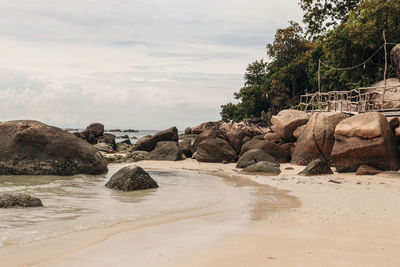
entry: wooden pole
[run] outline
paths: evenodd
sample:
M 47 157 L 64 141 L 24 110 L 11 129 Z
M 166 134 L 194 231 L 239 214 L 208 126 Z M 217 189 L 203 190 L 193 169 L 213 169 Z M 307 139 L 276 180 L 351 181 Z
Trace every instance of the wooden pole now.
M 387 69 L 387 43 L 385 33 L 385 31 L 383 31 L 384 46 L 385 58 L 385 62 L 384 77 L 384 82 L 386 88 L 387 85 L 386 79 Z

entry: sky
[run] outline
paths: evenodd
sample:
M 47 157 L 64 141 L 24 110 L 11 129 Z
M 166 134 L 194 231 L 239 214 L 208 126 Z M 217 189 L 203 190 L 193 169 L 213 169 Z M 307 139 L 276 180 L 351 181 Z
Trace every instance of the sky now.
M 272 41 L 276 30 L 287 26 L 290 20 L 301 21 L 302 13 L 297 0 L 204 0 L 200 1 L 184 0 L 31 0 L 0 0 L 0 121 L 20 119 L 32 119 L 60 127 L 75 127 L 82 128 L 93 122 L 101 122 L 108 128 L 163 129 L 176 126 L 181 130 L 188 126 L 194 126 L 204 121 L 219 120 L 220 106 L 234 100 L 233 94 L 243 86 L 243 75 L 248 64 L 266 56 L 265 44 Z

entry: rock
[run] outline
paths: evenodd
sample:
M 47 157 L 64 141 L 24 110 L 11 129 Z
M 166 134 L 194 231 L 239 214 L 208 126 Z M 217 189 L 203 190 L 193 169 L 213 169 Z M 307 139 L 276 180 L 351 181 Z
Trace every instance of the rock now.
M 357 170 L 356 175 L 375 175 L 380 173 L 384 171 L 380 170 L 379 170 L 371 166 L 367 165 L 361 165 Z
M 191 130 L 191 134 L 201 134 L 204 130 L 212 128 L 219 128 L 221 122 L 217 121 L 218 122 L 209 121 L 211 122 L 205 122 L 199 125 L 192 128 Z
M 112 134 L 105 133 L 102 137 L 98 139 L 98 143 L 102 143 L 101 142 L 105 143 L 109 145 L 113 148 L 115 147 L 115 140 L 116 136 Z
M 370 99 L 372 100 L 380 106 L 381 106 L 380 103 L 382 103 L 382 97 L 384 97 L 384 103 L 382 107 L 382 108 L 387 109 L 396 108 L 400 108 L 400 79 L 398 78 L 389 78 L 391 79 L 386 79 L 386 85 L 389 87 L 393 87 L 390 89 L 385 91 L 385 94 L 383 94 L 384 91 L 385 81 L 383 80 L 373 84 L 372 87 L 379 87 L 377 88 L 372 88 L 369 90 L 371 94 Z
M 244 153 L 239 159 L 237 163 L 236 168 L 244 168 L 262 161 L 272 162 L 279 166 L 279 164 L 277 160 L 273 157 L 264 151 L 260 149 L 253 149 Z
M 107 172 L 107 163 L 99 151 L 94 147 L 76 136 L 61 129 L 47 125 L 37 121 L 24 120 L 0 122 L 0 175 L 64 175 L 87 174 L 101 174 Z
M 279 165 L 276 164 L 276 163 L 264 161 L 262 161 L 255 164 L 249 166 L 243 169 L 241 172 L 248 173 L 261 173 L 267 175 L 279 175 L 281 171 L 280 170 Z
M 345 172 L 356 171 L 360 165 L 369 165 L 382 170 L 398 170 L 400 165 L 396 147 L 396 143 L 389 124 L 384 116 L 376 111 L 367 113 L 359 114 L 341 121 L 337 126 L 335 130 L 335 143 L 331 155 L 331 159 L 338 172 Z
M 400 44 L 397 44 L 397 45 L 393 47 L 390 53 L 390 57 L 393 67 L 396 77 L 400 79 Z
M 184 154 L 186 157 L 187 158 L 191 158 L 193 153 L 192 154 L 192 149 L 191 140 L 189 139 L 182 139 L 184 140 L 179 140 L 179 141 L 178 145 L 180 149 Z
M 250 140 L 264 140 L 264 136 L 266 135 L 257 135 L 253 136 L 254 137 Z
M 109 145 L 105 143 L 100 143 L 93 145 L 93 146 L 100 151 L 107 153 L 114 153 L 114 152 L 113 148 Z
M 282 149 L 288 153 L 290 157 L 291 157 L 294 151 L 296 145 L 293 143 L 286 143 L 279 145 L 281 149 Z
M 122 135 L 120 136 L 115 137 L 118 139 L 130 139 L 128 135 Z
M 136 150 L 138 151 L 131 152 L 126 155 L 126 158 L 131 161 L 135 162 L 143 160 L 150 160 L 150 152 L 146 151 L 142 151 Z
M 174 161 L 182 160 L 186 158 L 185 157 L 183 153 L 179 148 L 177 142 L 169 141 L 157 147 L 152 151 L 150 153 L 150 159 L 153 160 Z
M 168 129 L 157 133 L 151 137 L 150 138 L 141 140 L 140 138 L 136 144 L 136 149 L 139 150 L 146 151 L 150 151 L 154 150 L 155 147 L 158 142 L 163 141 L 173 141 L 178 142 L 178 131 L 176 127 L 172 127 Z
M 293 136 L 294 138 L 298 139 L 299 137 L 306 127 L 306 124 L 303 125 L 299 127 L 294 131 Z
M 42 201 L 38 198 L 23 194 L 4 194 L 0 195 L 0 208 L 4 208 L 15 207 L 19 206 L 20 207 L 41 207 L 43 206 Z
M 130 150 L 132 146 L 126 142 L 122 141 L 124 142 L 120 142 L 116 144 L 115 149 L 118 152 L 126 152 L 130 151 Z M 127 141 L 129 141 L 128 139 Z
M 247 142 L 242 146 L 242 148 L 239 157 L 240 157 L 246 152 L 253 149 L 260 149 L 266 152 L 275 158 L 278 162 L 283 163 L 289 162 L 290 156 L 288 151 L 282 148 L 278 145 L 272 142 L 264 140 L 252 140 Z
M 311 161 L 304 170 L 299 173 L 298 175 L 308 176 L 323 175 L 329 174 L 333 174 L 333 172 L 331 168 L 330 167 L 329 163 L 328 163 L 324 160 L 320 159 L 316 159 L 312 161 Z
M 310 115 L 303 111 L 295 110 L 282 110 L 276 116 L 272 116 L 271 122 L 275 128 L 275 132 L 278 134 L 281 139 L 286 140 L 292 140 L 294 131 L 299 127 L 307 123 L 310 117 Z
M 337 112 L 319 112 L 313 114 L 300 135 L 297 140 L 296 146 L 294 149 L 291 161 L 292 164 L 305 165 L 316 159 L 323 158 L 315 143 L 313 135 L 315 135 L 318 144 L 325 157 L 329 160 L 330 156 L 335 140 L 334 135 L 337 124 L 348 117 L 345 114 Z
M 252 137 L 252 134 L 247 129 L 243 129 L 237 128 L 236 129 L 232 129 L 228 131 L 225 135 L 227 140 L 235 150 L 238 153 L 240 153 L 240 150 L 244 142 L 244 139 L 247 137 Z
M 193 151 L 196 151 L 199 144 L 203 141 L 210 139 L 220 138 L 221 139 L 226 139 L 225 134 L 223 131 L 216 127 L 215 127 L 204 130 L 201 134 L 198 135 L 193 144 Z
M 121 129 L 109 129 L 111 130 L 107 130 L 107 132 L 122 132 Z
M 132 129 L 125 129 L 127 130 L 123 130 L 123 132 L 127 132 L 131 133 L 136 132 L 140 132 L 138 130 Z
M 393 131 L 398 127 L 400 126 L 399 118 L 397 117 L 388 117 L 386 118 L 390 126 L 390 127 Z
M 237 155 L 235 151 L 230 144 L 226 141 L 222 139 L 218 138 L 208 139 L 201 142 L 198 146 L 196 153 L 196 160 L 200 162 L 217 162 L 221 163 L 225 160 L 230 163 L 236 161 Z
M 184 132 L 185 135 L 187 135 L 191 134 L 191 128 L 189 127 L 187 127 Z
M 109 181 L 104 185 L 107 187 L 113 189 L 124 191 L 142 190 L 146 189 L 157 188 L 158 184 L 152 179 L 148 173 L 138 166 L 128 166 L 121 169 L 113 175 Z
M 127 160 L 123 155 L 119 154 L 105 154 L 104 156 L 108 163 L 122 163 L 127 161 Z
M 280 139 L 279 135 L 276 133 L 268 133 L 264 135 L 263 139 L 271 142 L 278 143 L 279 143 Z
M 104 125 L 100 123 L 93 123 L 88 126 L 87 127 L 82 133 L 86 138 L 85 139 L 91 144 L 96 144 L 99 137 L 103 136 L 104 132 Z

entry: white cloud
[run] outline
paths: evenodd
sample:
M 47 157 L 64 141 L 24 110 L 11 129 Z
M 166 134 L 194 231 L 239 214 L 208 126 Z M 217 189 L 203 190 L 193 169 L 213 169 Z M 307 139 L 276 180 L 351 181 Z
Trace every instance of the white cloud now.
M 248 63 L 264 56 L 266 42 L 272 40 L 276 28 L 285 26 L 288 20 L 300 20 L 301 13 L 296 0 L 271 1 L 251 0 L 190 1 L 178 0 L 138 0 L 134 1 L 116 0 L 87 0 L 77 1 L 55 0 L 0 0 L 0 30 L 2 38 L 0 64 L 0 120 L 31 118 L 64 127 L 82 127 L 93 121 L 103 122 L 107 127 L 160 129 L 175 125 L 182 129 L 186 126 L 219 118 L 220 105 L 232 100 L 232 93 L 241 87 L 243 73 Z

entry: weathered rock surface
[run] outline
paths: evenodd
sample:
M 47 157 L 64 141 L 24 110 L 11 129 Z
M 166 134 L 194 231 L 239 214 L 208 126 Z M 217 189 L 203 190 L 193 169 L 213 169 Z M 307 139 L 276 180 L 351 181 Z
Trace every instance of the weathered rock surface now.
M 307 123 L 310 118 L 310 115 L 303 111 L 295 110 L 282 110 L 275 116 L 271 117 L 271 122 L 275 128 L 275 132 L 278 134 L 281 139 L 286 140 L 290 140 L 294 139 L 293 134 L 296 129 L 301 126 Z
M 298 139 L 299 137 L 306 127 L 306 124 L 305 124 L 301 126 L 296 129 L 293 134 L 294 138 Z
M 152 179 L 148 173 L 138 166 L 126 166 L 115 173 L 105 185 L 107 187 L 113 189 L 124 191 L 129 191 L 149 189 L 159 187 L 155 180 Z
M 304 170 L 299 173 L 299 175 L 307 176 L 324 175 L 329 174 L 333 174 L 333 172 L 331 168 L 330 167 L 329 163 L 328 163 L 324 160 L 320 159 L 316 159 L 312 161 L 311 161 Z
M 279 175 L 281 171 L 278 164 L 272 162 L 262 161 L 255 164 L 249 166 L 243 169 L 241 172 L 248 173 L 261 173 L 267 175 Z
M 186 158 L 191 158 L 193 153 L 192 150 L 192 143 L 190 139 L 182 139 L 184 140 L 179 140 L 179 141 L 178 145 L 180 149 L 184 154 Z
M 187 135 L 191 134 L 191 128 L 189 127 L 187 127 L 184 132 L 185 135 Z
M 225 135 L 224 131 L 216 127 L 214 127 L 212 128 L 206 129 L 199 134 L 195 140 L 193 144 L 193 151 L 196 151 L 198 146 L 201 142 L 206 140 L 211 139 L 219 138 L 224 139 L 226 138 Z
M 143 160 L 150 160 L 150 152 L 146 151 L 142 151 L 136 150 L 138 151 L 134 151 L 127 154 L 126 157 L 127 161 L 131 161 L 135 162 Z
M 109 145 L 113 148 L 115 148 L 115 142 L 116 136 L 113 134 L 105 133 L 103 136 L 98 139 L 98 143 L 105 143 Z
M 113 148 L 109 145 L 105 143 L 98 143 L 93 146 L 100 151 L 107 153 L 114 153 L 114 152 Z
M 150 159 L 153 160 L 174 161 L 182 160 L 186 158 L 185 157 L 183 153 L 180 149 L 177 143 L 178 142 L 168 141 L 170 142 L 166 142 L 161 145 L 156 147 L 153 151 L 150 152 Z
M 230 144 L 226 141 L 222 139 L 218 138 L 213 139 L 208 139 L 201 142 L 198 146 L 196 153 L 196 160 L 200 162 L 218 162 L 220 163 L 224 161 L 231 162 L 236 162 L 237 155 L 235 151 Z
M 98 140 L 99 137 L 103 136 L 104 132 L 104 125 L 100 123 L 93 123 L 88 126 L 87 127 L 82 133 L 87 141 L 88 142 L 91 144 L 96 144 Z
M 258 162 L 264 161 L 271 162 L 279 166 L 279 164 L 277 160 L 273 157 L 264 151 L 260 149 L 253 149 L 244 153 L 239 159 L 237 163 L 236 168 L 245 168 Z
M 389 109 L 392 108 L 399 108 L 400 106 L 400 79 L 398 78 L 389 78 L 391 79 L 386 79 L 386 85 L 392 87 L 392 89 L 388 90 L 387 89 L 383 95 L 385 83 L 385 81 L 383 80 L 373 84 L 372 87 L 381 87 L 379 88 L 373 88 L 369 91 L 371 91 L 371 100 L 373 100 L 378 104 L 382 103 L 382 98 L 384 98 L 384 101 L 383 108 Z
M 0 122 L 0 175 L 64 175 L 87 174 L 101 174 L 107 172 L 107 163 L 99 151 L 87 142 L 61 129 L 47 125 L 37 121 L 24 120 Z
M 384 171 L 380 170 L 368 165 L 361 165 L 357 170 L 356 175 L 375 175 L 380 173 Z
M 394 47 L 393 47 L 390 53 L 390 56 L 391 60 L 394 70 L 396 76 L 400 79 L 400 44 L 398 44 Z
M 356 171 L 360 165 L 369 165 L 382 170 L 399 170 L 399 160 L 396 143 L 391 129 L 386 119 L 382 114 L 376 112 L 362 113 L 355 116 L 341 121 L 337 126 L 335 132 L 335 143 L 331 155 L 331 159 L 338 172 L 343 172 Z
M 278 162 L 282 163 L 286 163 L 289 162 L 290 156 L 288 151 L 282 148 L 278 145 L 272 142 L 264 140 L 256 140 L 252 139 L 254 140 L 249 141 L 244 144 L 243 145 L 240 154 L 239 158 L 240 157 L 246 152 L 253 149 L 260 149 L 266 152 L 275 158 Z
M 291 163 L 302 165 L 306 165 L 316 159 L 323 158 L 315 143 L 313 135 L 315 135 L 316 140 L 321 150 L 326 158 L 329 159 L 335 140 L 334 135 L 337 124 L 348 117 L 345 114 L 336 112 L 320 112 L 318 113 L 314 113 L 299 136 L 292 155 Z
M 280 139 L 279 135 L 276 133 L 271 133 L 273 132 L 265 134 L 263 139 L 271 142 L 278 143 L 279 143 Z
M 252 135 L 249 130 L 246 129 L 236 128 L 228 131 L 225 136 L 226 136 L 226 139 L 231 145 L 235 150 L 238 153 L 240 153 L 240 150 L 244 142 L 244 139 L 247 137 L 252 137 Z
M 3 194 L 1 195 L 0 196 L 0 208 L 19 207 L 41 207 L 43 206 L 42 201 L 38 198 L 23 194 Z
M 163 141 L 173 141 L 178 142 L 178 131 L 176 127 L 173 127 L 166 130 L 157 133 L 151 137 L 147 139 L 139 139 L 137 143 L 136 144 L 136 149 L 139 150 L 146 151 L 150 151 L 154 150 L 155 147 L 158 142 Z

